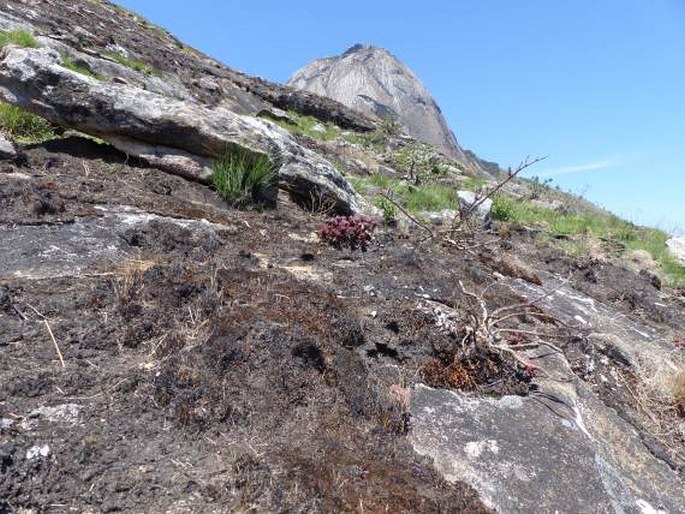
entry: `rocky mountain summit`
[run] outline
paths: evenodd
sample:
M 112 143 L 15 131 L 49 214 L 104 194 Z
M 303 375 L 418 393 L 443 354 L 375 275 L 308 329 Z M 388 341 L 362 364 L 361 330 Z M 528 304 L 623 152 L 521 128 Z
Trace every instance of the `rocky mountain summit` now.
M 287 85 L 333 99 L 355 110 L 378 118 L 396 120 L 404 126 L 409 134 L 419 140 L 434 146 L 450 157 L 465 163 L 474 162 L 459 145 L 455 136 L 449 127 L 439 107 L 426 88 L 411 70 L 386 49 L 368 45 L 357 44 L 345 51 L 342 55 L 315 60 L 293 74 Z
M 576 197 L 516 176 L 500 178 L 329 98 L 244 75 L 204 55 L 138 15 L 101 0 L 0 0 L 0 513 L 123 512 L 323 512 L 685 513 L 685 270 L 668 251 L 666 233 L 631 224 Z

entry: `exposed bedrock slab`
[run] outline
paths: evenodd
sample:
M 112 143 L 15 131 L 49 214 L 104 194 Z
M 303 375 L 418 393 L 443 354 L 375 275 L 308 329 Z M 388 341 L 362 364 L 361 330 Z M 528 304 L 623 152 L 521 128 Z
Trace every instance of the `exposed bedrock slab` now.
M 437 469 L 450 481 L 464 481 L 472 485 L 489 505 L 502 513 L 638 513 L 685 512 L 685 484 L 677 471 L 651 452 L 636 429 L 605 404 L 572 370 L 564 355 L 543 346 L 527 352 L 527 356 L 541 370 L 534 382 L 538 388 L 527 397 L 488 398 L 417 386 L 412 390 L 410 438 L 416 452 L 433 458 Z M 587 331 L 590 343 L 605 348 L 609 346 L 625 360 L 640 379 L 659 389 L 665 382 L 650 379 L 672 373 L 683 364 L 664 334 L 576 290 L 567 283 L 548 273 L 540 272 L 544 285 L 540 286 L 518 279 L 504 279 L 512 289 L 567 325 L 581 327 Z
M 64 224 L 30 226 L 22 225 L 0 229 L 0 277 L 15 277 L 44 278 L 58 276 L 73 276 L 99 261 L 112 262 L 120 262 L 133 257 L 131 245 L 125 241 L 130 230 L 155 224 L 155 231 L 166 225 L 192 230 L 204 238 L 229 228 L 203 220 L 177 219 L 148 213 L 126 206 L 108 208 L 100 207 L 102 217 L 92 218 L 77 218 L 74 223 Z
M 542 271 L 538 273 L 544 284 L 542 287 L 519 279 L 506 281 L 510 287 L 529 300 L 535 300 L 535 304 L 556 319 L 568 325 L 588 332 L 590 340 L 595 344 L 609 347 L 623 357 L 643 379 L 648 379 L 656 373 L 674 373 L 679 367 L 678 355 L 658 330 L 634 319 L 608 305 L 586 295 L 559 278 Z
M 232 146 L 241 146 L 256 152 L 270 155 L 279 166 L 279 185 L 304 203 L 315 201 L 331 204 L 337 211 L 347 213 L 363 211 L 365 204 L 363 199 L 356 194 L 334 166 L 314 152 L 301 146 L 284 130 L 270 122 L 237 114 L 222 107 L 210 108 L 193 101 L 179 100 L 130 85 L 98 80 L 62 67 L 59 53 L 49 48 L 28 49 L 9 46 L 2 50 L 0 65 L 0 98 L 26 108 L 55 123 L 103 138 L 125 153 L 138 157 L 163 170 L 209 184 L 208 162 L 224 154 Z
M 437 469 L 450 481 L 465 481 L 475 488 L 486 503 L 501 513 L 614 513 L 638 514 L 667 512 L 674 513 L 685 512 L 685 500 L 682 483 L 671 469 L 648 452 L 633 429 L 595 399 L 592 394 L 581 389 L 578 400 L 579 416 L 577 420 L 555 413 L 535 396 L 527 397 L 477 398 L 449 391 L 417 386 L 412 393 L 412 427 L 410 436 L 414 449 L 419 453 L 433 458 Z

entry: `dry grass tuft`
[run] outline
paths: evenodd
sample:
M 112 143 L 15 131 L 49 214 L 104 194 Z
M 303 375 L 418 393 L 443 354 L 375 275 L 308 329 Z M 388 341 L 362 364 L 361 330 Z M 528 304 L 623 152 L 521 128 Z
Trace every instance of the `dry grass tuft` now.
M 671 379 L 670 387 L 678 409 L 681 416 L 685 416 L 685 368 L 681 368 Z
M 154 261 L 129 259 L 117 266 L 112 270 L 112 274 L 117 280 L 115 287 L 117 294 L 120 299 L 131 297 L 136 293 L 138 288 L 142 288 L 142 284 L 140 284 L 140 279 L 144 273 L 158 264 Z

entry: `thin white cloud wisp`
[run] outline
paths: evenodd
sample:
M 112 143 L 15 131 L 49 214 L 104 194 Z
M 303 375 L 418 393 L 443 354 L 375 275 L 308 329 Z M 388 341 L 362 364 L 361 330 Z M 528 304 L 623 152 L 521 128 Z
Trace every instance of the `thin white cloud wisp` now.
M 540 176 L 550 177 L 570 174 L 582 172 L 594 171 L 607 169 L 622 165 L 632 160 L 632 158 L 624 156 L 615 156 L 584 164 L 554 168 L 539 173 Z

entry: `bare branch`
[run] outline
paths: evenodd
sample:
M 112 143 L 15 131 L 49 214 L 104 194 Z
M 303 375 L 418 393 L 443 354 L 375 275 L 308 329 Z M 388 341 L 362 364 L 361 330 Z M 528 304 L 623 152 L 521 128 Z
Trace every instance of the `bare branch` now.
M 414 223 L 426 231 L 434 238 L 435 233 L 428 227 L 424 224 L 420 222 L 411 215 L 397 202 L 387 193 L 381 192 L 379 195 L 389 201 L 396 207 L 408 218 Z
M 492 189 L 485 193 L 482 197 L 478 199 L 467 209 L 460 216 L 459 221 L 453 224 L 452 231 L 458 230 L 463 225 L 464 221 L 470 218 L 477 208 L 490 198 L 523 171 L 528 168 L 546 159 L 547 155 L 543 157 L 537 157 L 531 160 L 528 156 L 514 171 L 510 170 L 505 177 L 496 184 Z
M 550 296 L 562 287 L 569 283 L 573 275 L 571 274 L 559 284 L 546 292 L 538 296 L 527 302 L 522 303 L 513 305 L 505 306 L 495 310 L 493 313 L 493 316 L 499 316 L 499 314 L 512 310 L 519 310 L 529 308 L 534 306 L 540 301 Z

